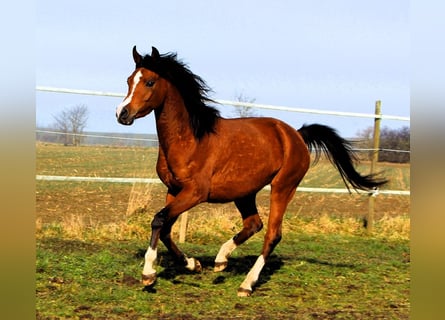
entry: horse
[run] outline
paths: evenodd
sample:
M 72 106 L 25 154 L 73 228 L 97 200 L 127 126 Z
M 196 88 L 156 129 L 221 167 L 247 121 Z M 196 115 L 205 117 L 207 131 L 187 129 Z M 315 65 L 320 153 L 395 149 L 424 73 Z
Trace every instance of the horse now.
M 159 145 L 156 168 L 158 176 L 167 188 L 166 202 L 164 207 L 154 215 L 151 224 L 151 238 L 143 260 L 142 283 L 145 287 L 153 286 L 157 280 L 155 266 L 159 238 L 181 266 L 200 273 L 203 268 L 198 260 L 187 256 L 177 247 L 171 236 L 172 226 L 182 213 L 203 202 L 214 203 L 233 202 L 242 216 L 243 227 L 237 234 L 222 245 L 215 259 L 214 272 L 222 272 L 227 266 L 231 253 L 263 227 L 256 204 L 256 194 L 267 185 L 270 185 L 270 210 L 261 253 L 236 292 L 240 296 L 250 296 L 268 258 L 281 239 L 283 215 L 298 186 L 308 170 L 311 162 L 311 152 L 315 153 L 315 161 L 324 153 L 335 166 L 349 190 L 348 182 L 354 189 L 374 190 L 388 181 L 374 174 L 362 175 L 355 170 L 354 163 L 357 159 L 350 142 L 340 137 L 335 129 L 320 124 L 304 125 L 297 130 L 279 119 L 260 117 L 226 119 L 222 117 L 209 96 L 210 89 L 202 78 L 191 72 L 188 66 L 178 58 L 176 53 L 161 54 L 154 46 L 151 53 L 141 56 L 134 45 L 132 53 L 136 68 L 128 78 L 128 93 L 116 110 L 117 121 L 123 125 L 131 125 L 135 120 L 154 112 Z

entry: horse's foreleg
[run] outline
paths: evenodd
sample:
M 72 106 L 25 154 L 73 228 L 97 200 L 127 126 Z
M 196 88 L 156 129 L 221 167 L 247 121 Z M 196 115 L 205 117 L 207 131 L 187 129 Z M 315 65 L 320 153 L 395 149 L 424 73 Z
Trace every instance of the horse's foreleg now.
M 195 259 L 186 257 L 177 247 L 171 239 L 171 230 L 172 226 L 181 213 L 191 208 L 201 201 L 201 198 L 190 196 L 190 194 L 200 194 L 191 192 L 190 187 L 180 190 L 182 191 L 175 196 L 169 194 L 167 197 L 167 206 L 155 215 L 151 225 L 152 231 L 150 243 L 145 255 L 145 260 L 142 275 L 142 281 L 145 286 L 152 285 L 156 280 L 156 271 L 154 267 L 154 264 L 157 258 L 157 246 L 160 238 L 163 242 L 169 251 L 174 254 L 177 259 L 183 263 L 186 268 L 192 270 L 201 271 L 201 264 Z
M 142 281 L 143 285 L 148 286 L 152 285 L 156 280 L 156 271 L 154 267 L 154 264 L 157 258 L 157 245 L 159 241 L 160 235 L 161 230 L 164 224 L 167 214 L 164 208 L 158 213 L 155 216 L 151 224 L 152 230 L 151 238 L 149 246 L 145 254 L 145 258 L 144 265 L 142 273 Z
M 171 237 L 171 229 L 174 223 L 177 219 L 177 217 L 173 220 L 168 222 L 161 231 L 160 238 L 161 240 L 169 251 L 175 258 L 181 264 L 186 268 L 191 271 L 201 272 L 202 268 L 200 263 L 197 259 L 193 258 L 189 258 L 178 248 L 174 242 Z

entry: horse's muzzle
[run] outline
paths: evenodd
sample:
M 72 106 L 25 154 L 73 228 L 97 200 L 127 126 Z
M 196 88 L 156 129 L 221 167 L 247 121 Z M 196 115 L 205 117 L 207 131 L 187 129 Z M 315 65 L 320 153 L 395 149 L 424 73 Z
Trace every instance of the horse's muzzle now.
M 130 114 L 127 108 L 124 107 L 120 112 L 119 114 L 116 114 L 117 120 L 120 124 L 127 125 L 132 125 L 134 121 L 134 117 L 130 116 Z

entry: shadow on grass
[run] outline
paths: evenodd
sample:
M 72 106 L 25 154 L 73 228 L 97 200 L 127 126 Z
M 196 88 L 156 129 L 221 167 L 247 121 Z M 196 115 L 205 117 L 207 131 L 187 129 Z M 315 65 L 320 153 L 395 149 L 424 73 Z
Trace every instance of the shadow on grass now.
M 169 253 L 164 251 L 158 254 L 158 265 L 163 269 L 157 274 L 157 278 L 167 280 L 174 284 L 185 284 L 197 287 L 200 287 L 199 283 L 188 281 L 181 275 L 194 275 L 194 280 L 202 278 L 211 274 L 216 276 L 211 283 L 215 285 L 224 283 L 226 279 L 234 277 L 238 275 L 247 275 L 259 256 L 249 255 L 240 257 L 230 258 L 228 266 L 224 271 L 216 273 L 213 270 L 215 257 L 207 255 L 196 256 L 195 258 L 200 261 L 202 267 L 202 271 L 201 275 L 187 269 L 175 260 Z M 281 268 L 284 264 L 283 259 L 276 255 L 272 254 L 269 258 L 260 275 L 260 277 L 254 289 L 257 289 L 270 280 L 271 276 Z M 144 288 L 143 291 L 150 293 L 156 293 L 156 282 L 155 284 Z M 136 255 L 139 258 L 144 258 L 145 250 L 140 249 Z
M 175 285 L 184 285 L 196 287 L 207 286 L 210 282 L 214 285 L 219 285 L 233 281 L 233 278 L 241 276 L 245 277 L 257 260 L 258 256 L 254 255 L 250 255 L 234 257 L 229 258 L 229 262 L 227 267 L 223 272 L 213 273 L 215 256 L 206 254 L 194 256 L 199 260 L 202 266 L 202 273 L 200 274 L 188 270 L 179 263 L 166 251 L 161 251 L 158 256 L 158 264 L 161 269 L 157 276 L 161 279 L 169 281 Z M 324 266 L 335 268 L 358 269 L 363 267 L 361 264 L 340 262 L 335 260 L 325 260 L 314 257 L 302 256 L 293 256 L 272 254 L 269 258 L 261 272 L 259 279 L 254 289 L 257 293 L 266 290 L 267 286 L 263 290 L 259 289 L 264 285 L 268 283 L 273 275 L 282 268 L 287 261 L 292 264 L 289 260 L 295 260 L 315 265 Z M 142 289 L 149 293 L 156 293 L 156 283 L 152 286 Z M 137 254 L 139 258 L 143 258 L 146 250 L 140 250 Z

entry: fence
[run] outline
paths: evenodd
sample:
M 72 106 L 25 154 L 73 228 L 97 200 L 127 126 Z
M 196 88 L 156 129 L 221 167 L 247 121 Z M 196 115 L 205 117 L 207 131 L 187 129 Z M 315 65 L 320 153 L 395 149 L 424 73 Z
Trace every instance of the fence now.
M 120 183 L 131 183 L 162 184 L 161 180 L 156 178 L 126 178 L 104 177 L 92 177 L 70 176 L 37 175 L 36 176 L 36 180 L 49 181 L 62 181 L 69 182 L 67 181 L 78 182 L 97 182 Z M 327 188 L 305 187 L 298 187 L 298 192 L 306 192 L 329 193 L 349 193 L 350 191 L 344 188 Z M 410 195 L 410 191 L 402 190 L 375 190 L 367 191 L 357 190 L 357 193 L 362 194 L 372 194 L 377 195 L 381 194 L 390 195 Z M 266 186 L 263 190 L 270 190 L 270 186 Z
M 377 114 L 334 111 L 330 111 L 314 109 L 301 108 L 295 107 L 279 106 L 235 101 L 223 100 L 217 100 L 214 101 L 223 105 L 229 105 L 237 107 L 248 107 L 262 109 L 303 113 L 307 113 L 323 115 L 354 117 L 391 120 L 406 121 L 410 121 L 410 117 Z M 37 86 L 35 90 L 44 92 L 65 93 L 85 95 L 105 96 L 112 97 L 119 97 L 124 98 L 125 94 L 120 93 L 77 89 L 60 88 L 44 86 Z
M 372 149 L 361 149 L 365 151 L 372 151 L 373 155 L 371 163 L 371 173 L 374 172 L 375 165 L 378 159 L 378 152 L 382 150 L 379 147 L 380 123 L 382 119 L 404 121 L 410 121 L 409 117 L 386 115 L 381 114 L 381 106 L 380 101 L 376 102 L 375 114 L 350 112 L 332 111 L 271 105 L 225 100 L 215 100 L 218 104 L 240 107 L 244 107 L 293 112 L 347 117 L 374 118 L 374 128 L 373 141 L 374 145 Z M 108 182 L 131 183 L 160 183 L 159 179 L 126 178 L 79 177 L 52 176 L 37 175 L 36 180 L 67 181 L 87 181 Z M 64 93 L 113 97 L 119 97 L 124 98 L 125 94 L 120 93 L 97 91 L 37 86 L 35 90 L 46 92 Z M 367 224 L 368 232 L 372 233 L 373 223 L 374 199 L 379 194 L 404 195 L 410 195 L 410 191 L 400 190 L 374 190 L 367 193 L 369 197 L 368 226 Z M 299 192 L 320 192 L 343 193 L 348 193 L 349 189 L 325 188 L 309 188 L 299 187 Z M 183 242 L 185 238 L 185 229 L 187 217 L 187 213 L 184 213 L 180 221 L 181 225 L 180 242 Z M 385 151 L 410 152 L 406 150 L 392 150 L 385 149 Z M 49 131 L 37 130 L 35 132 L 46 133 L 50 133 Z M 141 139 L 138 140 L 152 141 L 154 139 Z M 121 137 L 118 139 L 132 139 L 125 137 Z

